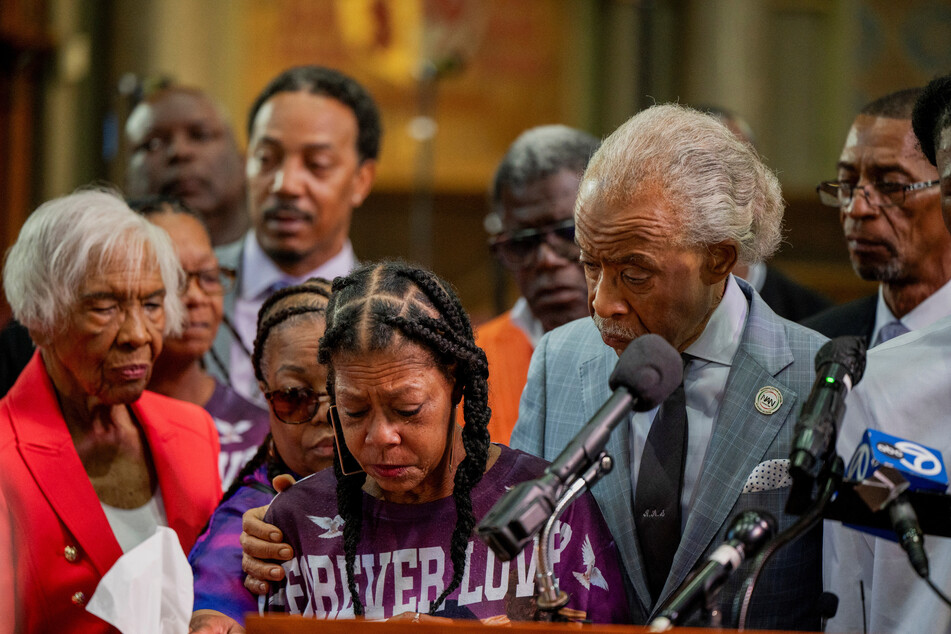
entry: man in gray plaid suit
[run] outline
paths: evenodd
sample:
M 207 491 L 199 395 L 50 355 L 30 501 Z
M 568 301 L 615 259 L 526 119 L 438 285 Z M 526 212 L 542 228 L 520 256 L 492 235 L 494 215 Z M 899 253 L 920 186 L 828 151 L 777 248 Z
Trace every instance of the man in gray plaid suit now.
M 575 208 L 576 234 L 586 275 L 591 319 L 576 320 L 545 335 L 534 353 L 511 445 L 552 461 L 609 396 L 608 379 L 620 353 L 632 339 L 646 333 L 658 333 L 685 355 L 686 428 L 682 451 L 679 515 L 680 539 L 674 542 L 668 562 L 659 571 L 648 538 L 652 511 L 635 515 L 636 497 L 656 482 L 653 472 L 637 481 L 657 411 L 637 413 L 615 430 L 607 448 L 617 466 L 592 490 L 615 538 L 627 574 L 629 603 L 637 621 L 647 622 L 693 568 L 723 541 L 731 518 L 748 508 L 768 510 L 784 529 L 796 519 L 783 513 L 789 481 L 787 460 L 795 421 L 814 379 L 813 357 L 826 338 L 775 315 L 750 286 L 730 274 L 737 262 L 753 263 L 769 257 L 780 242 L 783 206 L 779 184 L 752 148 L 736 139 L 725 126 L 709 116 L 677 105 L 660 105 L 637 114 L 612 134 L 593 157 L 583 178 Z M 818 528 L 775 555 L 759 580 L 750 613 L 749 627 L 773 629 L 819 629 L 817 601 L 821 591 L 821 534 Z M 743 575 L 737 573 L 721 594 L 721 608 L 728 611 Z

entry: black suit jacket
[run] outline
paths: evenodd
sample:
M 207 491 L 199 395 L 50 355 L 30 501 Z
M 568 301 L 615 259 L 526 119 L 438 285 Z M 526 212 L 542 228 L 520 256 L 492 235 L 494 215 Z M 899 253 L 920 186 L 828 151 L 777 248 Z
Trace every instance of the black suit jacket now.
M 878 295 L 876 294 L 846 304 L 830 308 L 800 322 L 804 326 L 813 329 L 830 338 L 846 335 L 863 336 L 867 345 L 871 345 L 871 338 L 875 324 Z
M 15 320 L 11 319 L 0 333 L 0 397 L 4 396 L 14 384 L 22 371 L 30 360 L 35 350 L 35 346 L 26 327 Z
M 780 316 L 791 321 L 799 322 L 806 318 L 832 306 L 832 302 L 828 298 L 813 290 L 795 282 L 773 267 L 767 267 L 765 280 L 762 288 L 759 292 L 762 298 L 772 310 Z

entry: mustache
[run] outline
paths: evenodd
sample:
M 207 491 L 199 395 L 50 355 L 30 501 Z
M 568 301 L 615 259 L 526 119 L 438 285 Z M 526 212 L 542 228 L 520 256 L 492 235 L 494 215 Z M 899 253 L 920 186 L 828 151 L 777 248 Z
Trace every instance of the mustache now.
M 634 330 L 607 318 L 603 318 L 595 313 L 592 317 L 600 333 L 604 336 L 615 338 L 627 339 L 632 340 L 637 337 L 639 333 Z
M 286 218 L 289 216 L 302 220 L 313 221 L 313 215 L 301 209 L 290 202 L 281 202 L 266 208 L 263 212 L 263 218 L 266 220 L 276 220 L 280 218 Z

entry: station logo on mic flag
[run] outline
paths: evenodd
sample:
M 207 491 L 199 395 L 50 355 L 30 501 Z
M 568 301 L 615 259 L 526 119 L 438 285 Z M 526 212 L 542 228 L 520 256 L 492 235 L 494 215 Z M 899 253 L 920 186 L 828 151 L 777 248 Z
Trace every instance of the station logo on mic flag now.
M 900 472 L 914 490 L 922 490 L 945 491 L 948 486 L 948 478 L 941 454 L 938 450 L 873 429 L 867 429 L 849 463 L 846 474 L 848 478 L 856 480 L 866 480 L 878 469 L 884 466 L 893 468 Z

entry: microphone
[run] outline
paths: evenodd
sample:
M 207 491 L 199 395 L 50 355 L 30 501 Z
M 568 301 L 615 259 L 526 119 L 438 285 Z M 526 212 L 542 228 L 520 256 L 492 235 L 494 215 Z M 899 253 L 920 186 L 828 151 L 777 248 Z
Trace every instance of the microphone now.
M 609 381 L 613 393 L 610 397 L 538 478 L 519 484 L 506 493 L 485 516 L 476 528 L 479 537 L 490 546 L 501 561 L 507 561 L 519 554 L 551 515 L 558 499 L 565 489 L 600 458 L 614 428 L 625 419 L 632 408 L 636 411 L 648 411 L 664 401 L 682 381 L 683 366 L 681 357 L 674 348 L 658 335 L 650 334 L 636 337 L 622 353 Z
M 790 472 L 793 482 L 786 506 L 786 512 L 792 514 L 802 514 L 812 501 L 814 484 L 834 453 L 834 442 L 837 429 L 845 412 L 845 399 L 852 387 L 860 381 L 864 372 L 866 347 L 864 338 L 850 336 L 843 336 L 830 340 L 819 349 L 815 359 L 816 377 L 810 394 L 803 406 L 794 429 L 794 438 L 790 454 Z
M 707 560 L 692 572 L 664 605 L 659 614 L 649 625 L 650 631 L 664 631 L 676 625 L 680 625 L 695 612 L 708 597 L 721 589 L 731 575 L 745 559 L 756 555 L 763 546 L 775 535 L 777 526 L 775 518 L 765 511 L 746 510 L 735 517 L 726 533 L 726 541 L 715 549 Z
M 943 492 L 948 488 L 948 479 L 940 451 L 914 442 L 896 437 L 874 429 L 867 429 L 849 463 L 846 474 L 850 478 L 862 481 L 854 490 L 872 511 L 887 510 L 893 533 L 846 524 L 851 527 L 898 542 L 906 552 L 916 573 L 923 578 L 929 578 L 928 559 L 923 547 L 924 535 L 913 506 L 905 493 L 906 489 Z

